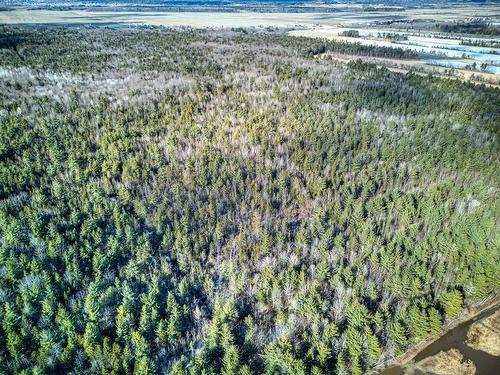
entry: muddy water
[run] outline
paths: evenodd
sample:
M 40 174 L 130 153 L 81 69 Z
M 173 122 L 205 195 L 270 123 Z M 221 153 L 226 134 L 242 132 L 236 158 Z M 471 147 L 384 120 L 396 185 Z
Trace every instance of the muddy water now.
M 467 333 L 471 325 L 476 321 L 484 318 L 492 314 L 499 308 L 497 306 L 483 312 L 474 318 L 459 325 L 425 348 L 414 357 L 412 363 L 417 362 L 427 357 L 432 356 L 442 351 L 446 351 L 452 348 L 457 348 L 463 355 L 465 360 L 471 360 L 476 365 L 476 375 L 496 375 L 500 374 L 500 357 L 491 355 L 485 352 L 470 348 L 465 343 L 467 339 Z M 420 372 L 409 370 L 405 370 L 404 366 L 396 366 L 383 371 L 378 375 L 399 375 L 420 374 Z

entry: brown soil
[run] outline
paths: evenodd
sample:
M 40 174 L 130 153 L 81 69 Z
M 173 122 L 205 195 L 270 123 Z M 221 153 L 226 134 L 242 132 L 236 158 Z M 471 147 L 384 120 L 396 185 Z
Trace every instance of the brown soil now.
M 442 351 L 435 355 L 434 356 L 428 357 L 415 364 L 415 369 L 427 374 L 429 373 L 439 375 L 475 375 L 476 371 L 476 366 L 470 361 L 464 360 L 464 357 L 458 349 L 451 349 L 447 351 Z
M 497 310 L 495 313 L 488 317 L 472 324 L 468 332 L 466 344 L 470 347 L 476 350 L 480 350 L 495 356 L 500 356 L 500 310 Z

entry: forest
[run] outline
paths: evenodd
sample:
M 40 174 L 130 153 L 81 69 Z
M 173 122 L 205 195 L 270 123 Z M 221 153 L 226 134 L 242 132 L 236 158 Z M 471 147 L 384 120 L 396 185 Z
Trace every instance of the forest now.
M 362 62 L 363 57 L 412 52 L 287 36 L 279 31 L 165 29 L 133 30 L 34 28 L 2 27 L 0 31 L 0 374 L 340 374 L 362 374 L 437 332 L 469 306 L 498 291 L 500 284 L 499 176 L 500 89 L 492 87 L 413 73 L 398 73 Z M 324 50 L 360 56 L 348 64 L 316 58 Z
M 443 32 L 457 33 L 470 34 L 475 34 L 495 36 L 499 37 L 500 33 L 500 26 L 496 25 L 489 24 L 485 22 L 475 21 L 468 22 L 463 22 L 447 23 L 445 22 L 438 24 L 438 29 Z

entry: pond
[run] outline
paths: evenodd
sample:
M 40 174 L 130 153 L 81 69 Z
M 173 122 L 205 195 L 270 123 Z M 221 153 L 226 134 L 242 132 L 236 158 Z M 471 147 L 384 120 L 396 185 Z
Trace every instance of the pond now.
M 498 305 L 485 311 L 474 318 L 459 325 L 435 341 L 425 348 L 414 357 L 412 362 L 418 362 L 425 358 L 435 355 L 441 351 L 446 351 L 453 348 L 458 349 L 463 355 L 465 360 L 471 360 L 476 365 L 476 375 L 498 375 L 500 367 L 500 357 L 491 355 L 485 352 L 471 348 L 465 344 L 467 337 L 467 333 L 471 325 L 476 321 L 484 318 L 494 313 L 498 309 Z M 404 366 L 397 366 L 387 369 L 379 373 L 379 375 L 402 375 L 413 374 L 409 371 L 405 372 Z

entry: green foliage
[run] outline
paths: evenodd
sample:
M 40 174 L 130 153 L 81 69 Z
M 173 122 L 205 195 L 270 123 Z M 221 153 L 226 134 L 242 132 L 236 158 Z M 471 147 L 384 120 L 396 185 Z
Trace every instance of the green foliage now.
M 462 311 L 462 306 L 463 300 L 462 295 L 458 290 L 453 290 L 449 292 L 443 293 L 439 300 L 444 312 L 447 319 L 452 319 L 456 318 L 458 314 Z
M 403 325 L 396 321 L 396 322 L 393 323 L 389 329 L 389 336 L 392 341 L 394 345 L 396 354 L 400 354 L 403 352 L 407 345 L 407 337 L 405 329 Z
M 265 374 L 274 374 L 278 373 L 287 374 L 296 374 L 300 375 L 306 373 L 304 364 L 298 357 L 297 359 L 293 351 L 292 346 L 288 338 L 284 337 L 280 337 L 276 343 L 271 343 L 266 346 L 263 354 L 265 366 Z
M 367 355 L 367 361 L 370 366 L 377 363 L 382 354 L 382 349 L 379 342 L 378 337 L 373 334 L 368 326 L 365 326 L 366 351 Z

